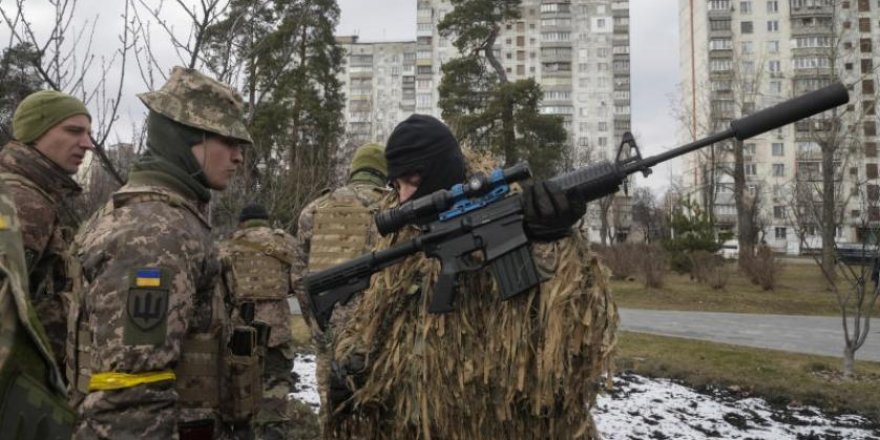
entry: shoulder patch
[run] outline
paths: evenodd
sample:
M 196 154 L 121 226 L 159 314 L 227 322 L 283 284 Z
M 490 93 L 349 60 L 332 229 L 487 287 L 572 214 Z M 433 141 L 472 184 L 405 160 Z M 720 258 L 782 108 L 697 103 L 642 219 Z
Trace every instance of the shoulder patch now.
M 123 343 L 127 345 L 158 345 L 165 342 L 167 313 L 169 304 L 169 293 L 170 275 L 168 271 L 162 268 L 148 267 L 140 267 L 132 270 L 130 274 L 130 285 L 127 296 L 124 328 Z

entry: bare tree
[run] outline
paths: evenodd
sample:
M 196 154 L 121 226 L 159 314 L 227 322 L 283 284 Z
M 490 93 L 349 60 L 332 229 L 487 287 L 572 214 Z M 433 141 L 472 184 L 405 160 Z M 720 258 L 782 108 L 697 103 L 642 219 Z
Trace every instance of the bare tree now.
M 109 173 L 121 184 L 124 180 L 110 160 L 104 147 L 119 117 L 119 107 L 126 78 L 127 65 L 138 36 L 131 26 L 132 0 L 124 0 L 123 25 L 118 35 L 119 45 L 111 55 L 97 55 L 93 49 L 98 22 L 97 17 L 82 22 L 81 27 L 77 27 L 77 0 L 45 0 L 53 14 L 49 32 L 43 36 L 34 25 L 34 17 L 28 16 L 28 8 L 33 7 L 34 1 L 14 0 L 10 6 L 0 4 L 0 15 L 11 36 L 11 41 L 19 45 L 27 45 L 36 49 L 38 56 L 33 58 L 33 66 L 43 83 L 49 87 L 81 98 L 92 110 L 94 134 L 92 138 L 96 153 Z

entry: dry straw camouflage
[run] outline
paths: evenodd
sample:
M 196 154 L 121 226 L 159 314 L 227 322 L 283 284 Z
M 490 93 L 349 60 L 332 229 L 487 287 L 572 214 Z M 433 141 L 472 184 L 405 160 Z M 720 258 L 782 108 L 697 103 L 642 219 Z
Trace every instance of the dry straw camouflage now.
M 137 95 L 149 109 L 180 123 L 248 143 L 254 143 L 242 120 L 243 102 L 239 93 L 230 87 L 195 70 L 177 66 L 173 68 L 171 75 L 160 90 Z

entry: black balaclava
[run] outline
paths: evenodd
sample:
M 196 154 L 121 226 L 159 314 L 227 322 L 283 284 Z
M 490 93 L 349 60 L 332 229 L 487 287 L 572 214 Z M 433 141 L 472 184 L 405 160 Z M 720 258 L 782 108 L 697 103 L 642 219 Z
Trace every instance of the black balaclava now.
M 448 127 L 436 118 L 426 115 L 413 114 L 395 127 L 387 142 L 385 154 L 388 165 L 388 178 L 393 183 L 396 178 L 411 174 L 419 174 L 423 180 L 411 199 L 418 198 L 441 189 L 448 189 L 466 179 L 466 166 L 462 152 L 457 141 Z
M 204 141 L 211 134 L 206 131 L 182 124 L 150 110 L 147 120 L 147 150 L 133 165 L 131 170 L 134 177 L 149 175 L 154 179 L 159 178 L 202 202 L 210 201 L 210 193 L 207 181 L 202 169 L 192 152 L 191 147 Z

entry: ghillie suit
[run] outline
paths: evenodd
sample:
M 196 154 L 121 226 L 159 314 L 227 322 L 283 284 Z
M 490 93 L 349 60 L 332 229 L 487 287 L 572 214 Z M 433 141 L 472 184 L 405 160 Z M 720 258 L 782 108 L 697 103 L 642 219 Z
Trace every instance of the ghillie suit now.
M 341 366 L 363 356 L 365 367 L 362 375 L 348 377 L 354 390 L 350 408 L 336 412 L 329 437 L 379 439 L 477 439 L 500 438 L 523 439 L 597 438 L 591 413 L 603 374 L 609 373 L 619 317 L 607 283 L 607 272 L 590 252 L 586 242 L 576 234 L 560 241 L 532 246 L 537 265 L 547 280 L 539 288 L 503 303 L 488 269 L 459 275 L 457 310 L 445 315 L 426 313 L 440 270 L 439 262 L 418 253 L 374 276 L 348 326 L 338 337 L 335 355 Z M 411 226 L 378 242 L 381 249 L 415 237 L 419 232 Z M 389 197 L 385 207 L 393 205 Z

